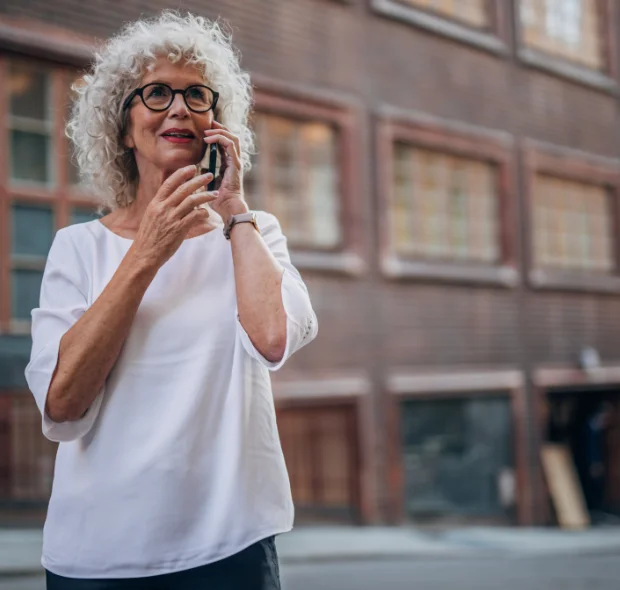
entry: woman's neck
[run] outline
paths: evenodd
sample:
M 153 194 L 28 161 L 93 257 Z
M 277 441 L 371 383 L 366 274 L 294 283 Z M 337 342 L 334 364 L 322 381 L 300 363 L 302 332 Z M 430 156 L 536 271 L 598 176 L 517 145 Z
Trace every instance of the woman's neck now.
M 137 187 L 135 200 L 131 204 L 125 211 L 124 222 L 131 225 L 139 226 L 145 211 L 165 180 L 172 174 L 172 171 L 168 172 L 164 171 L 153 166 L 139 166 L 139 179 Z

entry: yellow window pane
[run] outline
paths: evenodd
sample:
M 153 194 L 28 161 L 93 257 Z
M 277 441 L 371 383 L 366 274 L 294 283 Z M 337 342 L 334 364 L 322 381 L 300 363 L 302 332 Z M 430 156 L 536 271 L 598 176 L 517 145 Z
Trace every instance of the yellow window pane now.
M 534 252 L 535 262 L 538 267 L 544 267 L 574 270 L 608 272 L 612 270 L 614 264 L 610 198 L 605 187 L 577 182 L 539 174 L 533 182 L 533 210 Z
M 404 3 L 439 14 L 439 15 L 459 21 L 471 26 L 481 28 L 488 25 L 488 16 L 486 8 L 486 0 L 400 0 Z
M 257 153 L 252 171 L 245 179 L 245 185 L 249 200 L 254 208 L 260 208 L 277 216 L 291 245 L 305 247 L 334 248 L 341 242 L 342 232 L 340 221 L 340 172 L 337 131 L 326 123 L 301 121 L 284 117 L 258 113 L 254 118 L 254 128 L 257 139 Z
M 395 161 L 393 185 L 392 234 L 395 251 L 400 255 L 449 260 L 465 260 L 493 263 L 499 259 L 496 169 L 492 164 L 416 148 L 399 142 L 395 147 Z
M 573 61 L 581 65 L 595 69 L 603 69 L 604 65 L 600 33 L 601 21 L 600 4 L 598 0 L 520 0 L 520 17 L 524 43 L 528 46 L 552 55 Z

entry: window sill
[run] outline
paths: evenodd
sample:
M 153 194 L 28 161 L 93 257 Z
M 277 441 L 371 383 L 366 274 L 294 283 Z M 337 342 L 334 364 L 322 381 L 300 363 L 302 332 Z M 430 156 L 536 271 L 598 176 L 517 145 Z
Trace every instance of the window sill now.
M 481 266 L 468 263 L 441 263 L 404 260 L 395 256 L 385 257 L 382 263 L 383 273 L 388 277 L 397 279 L 430 280 L 444 282 L 483 284 L 507 288 L 515 288 L 519 283 L 519 273 L 514 267 L 506 265 L 498 266 Z
M 494 34 L 476 30 L 464 24 L 460 24 L 438 15 L 437 16 L 416 8 L 402 4 L 396 0 L 372 0 L 371 6 L 377 12 L 385 16 L 416 26 L 457 41 L 465 43 L 501 56 L 506 56 L 509 52 L 506 43 Z
M 620 293 L 620 276 L 602 275 L 591 273 L 581 273 L 572 271 L 540 270 L 534 270 L 529 273 L 529 282 L 532 287 L 538 289 L 559 290 L 598 293 Z
M 31 320 L 25 320 L 11 319 L 8 325 L 8 330 L 4 335 L 19 336 L 31 336 Z
M 299 270 L 312 270 L 337 273 L 353 276 L 359 276 L 365 273 L 367 268 L 363 259 L 357 254 L 353 252 L 331 252 L 309 251 L 291 250 L 290 254 L 292 262 Z
M 618 93 L 618 83 L 611 77 L 598 71 L 574 64 L 557 57 L 550 56 L 536 50 L 528 48 L 521 48 L 518 52 L 519 58 L 526 64 L 533 67 L 565 78 L 575 82 L 609 92 Z

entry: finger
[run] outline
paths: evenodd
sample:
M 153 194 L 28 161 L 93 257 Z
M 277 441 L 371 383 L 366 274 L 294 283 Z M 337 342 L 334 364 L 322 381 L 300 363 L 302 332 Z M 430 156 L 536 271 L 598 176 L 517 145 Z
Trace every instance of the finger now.
M 193 211 L 197 207 L 215 201 L 218 197 L 217 191 L 201 191 L 201 192 L 190 194 L 175 208 L 175 213 L 179 218 L 183 218 Z
M 216 127 L 204 131 L 205 135 L 208 135 L 214 133 L 219 133 L 225 136 L 234 141 L 238 151 L 240 152 L 240 142 L 239 137 L 224 126 L 216 121 L 213 122 Z
M 231 157 L 232 157 L 236 165 L 240 160 L 235 142 L 231 139 L 225 136 L 220 133 L 217 134 L 205 136 L 204 141 L 208 144 L 217 143 L 220 149 L 224 148 L 225 153 Z
M 176 189 L 166 200 L 166 204 L 172 207 L 178 206 L 183 200 L 188 195 L 195 192 L 200 189 L 205 189 L 208 184 L 213 178 L 213 174 L 209 172 L 197 176 L 187 181 Z
M 158 200 L 163 201 L 180 186 L 195 175 L 196 168 L 193 164 L 177 170 L 164 181 L 154 198 Z

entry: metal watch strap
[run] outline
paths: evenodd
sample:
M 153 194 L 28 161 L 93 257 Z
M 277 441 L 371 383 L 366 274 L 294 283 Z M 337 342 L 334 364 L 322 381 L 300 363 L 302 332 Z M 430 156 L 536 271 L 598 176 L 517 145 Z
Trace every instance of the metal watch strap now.
M 255 212 L 248 212 L 242 214 L 232 215 L 228 220 L 223 230 L 224 235 L 227 240 L 230 240 L 230 232 L 234 226 L 240 223 L 252 223 L 257 230 L 259 230 L 258 226 Z

